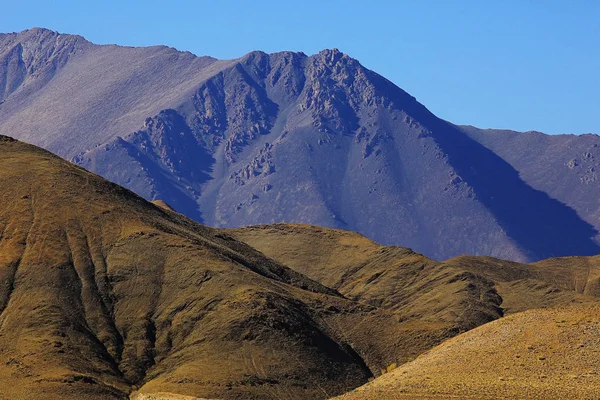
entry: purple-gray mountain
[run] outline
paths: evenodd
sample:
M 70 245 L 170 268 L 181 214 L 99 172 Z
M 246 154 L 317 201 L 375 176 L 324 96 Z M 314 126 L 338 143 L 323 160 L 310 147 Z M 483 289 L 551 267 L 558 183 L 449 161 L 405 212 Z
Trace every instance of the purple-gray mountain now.
M 289 52 L 267 54 L 256 51 L 234 60 L 218 60 L 160 46 L 144 48 L 95 45 L 78 36 L 60 34 L 41 28 L 0 35 L 0 133 L 39 145 L 136 192 L 147 199 L 162 199 L 179 211 L 209 226 L 226 227 L 287 221 L 355 230 L 382 243 L 407 246 L 434 258 L 443 259 L 466 253 L 529 261 L 553 256 L 600 253 L 598 230 L 600 226 L 600 138 L 595 135 L 546 135 L 536 132 L 522 133 L 457 126 L 436 117 L 407 93 L 338 50 L 325 50 L 312 56 Z

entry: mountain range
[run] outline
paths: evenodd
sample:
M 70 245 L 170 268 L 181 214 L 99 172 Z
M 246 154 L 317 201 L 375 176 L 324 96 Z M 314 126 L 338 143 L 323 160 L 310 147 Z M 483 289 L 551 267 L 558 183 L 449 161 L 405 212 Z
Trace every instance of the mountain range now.
M 600 138 L 595 135 L 547 135 L 536 132 L 523 133 L 458 126 L 436 117 L 414 98 L 388 80 L 335 49 L 308 56 L 302 53 L 285 52 L 270 54 L 255 51 L 235 60 L 219 60 L 161 46 L 138 48 L 93 44 L 80 37 L 37 28 L 25 31 L 0 35 L 0 133 L 43 147 L 137 193 L 148 200 L 162 200 L 190 218 L 213 227 L 235 227 L 282 222 L 310 224 L 356 231 L 382 244 L 407 246 L 434 259 L 443 260 L 464 254 L 484 255 L 524 262 L 569 255 L 591 255 L 600 253 L 598 167 Z

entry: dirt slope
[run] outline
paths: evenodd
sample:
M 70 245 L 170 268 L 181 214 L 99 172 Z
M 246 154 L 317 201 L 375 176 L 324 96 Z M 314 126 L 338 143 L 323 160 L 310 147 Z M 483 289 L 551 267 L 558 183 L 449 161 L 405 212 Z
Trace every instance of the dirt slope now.
M 600 361 L 598 357 L 598 347 L 600 343 L 600 306 L 574 306 L 567 308 L 532 310 L 506 317 L 470 331 L 446 342 L 431 351 L 362 387 L 338 399 L 342 400 L 428 399 L 584 399 L 596 399 L 600 390 Z

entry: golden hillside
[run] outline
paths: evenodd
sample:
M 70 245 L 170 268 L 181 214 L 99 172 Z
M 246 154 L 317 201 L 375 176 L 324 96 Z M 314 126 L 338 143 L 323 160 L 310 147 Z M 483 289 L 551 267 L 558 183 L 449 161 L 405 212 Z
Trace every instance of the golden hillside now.
M 490 300 L 493 296 L 499 308 L 497 316 L 534 308 L 559 306 L 584 302 L 595 302 L 600 295 L 600 256 L 552 258 L 531 264 L 526 264 L 482 256 L 462 256 L 441 262 L 430 259 L 409 249 L 395 246 L 382 246 L 355 232 L 306 225 L 288 224 L 275 224 L 224 230 L 259 250 L 266 255 L 327 286 L 334 288 L 347 297 L 393 310 L 403 315 L 412 315 L 419 318 L 432 317 L 437 320 L 445 319 L 441 304 L 452 304 L 457 294 L 466 295 L 460 291 L 450 289 L 453 283 L 464 282 L 468 292 L 479 295 L 486 294 Z M 471 301 L 465 313 L 463 327 L 468 327 L 470 323 L 488 322 L 483 318 L 475 318 L 467 313 L 475 303 Z M 440 303 L 436 305 L 427 301 L 427 291 Z M 496 315 L 488 307 L 486 315 L 491 318 Z M 417 311 L 423 306 L 424 315 Z M 444 280 L 443 276 L 451 276 L 450 280 Z M 447 285 L 449 290 L 440 290 Z
M 221 232 L 199 225 L 180 215 L 157 207 L 124 189 L 33 146 L 4 138 L 0 140 L 0 377 L 1 399 L 124 399 L 134 389 L 138 395 L 161 392 L 204 398 L 242 399 L 287 398 L 327 398 L 365 383 L 377 370 L 393 361 L 402 350 L 395 339 L 403 328 L 391 313 L 347 300 L 335 292 L 263 256 L 259 252 Z
M 547 400 L 582 399 L 596 399 L 600 390 L 600 360 L 597 353 L 600 342 L 600 307 L 588 305 L 553 309 L 531 310 L 509 316 L 475 329 L 451 339 L 411 362 L 401 366 L 354 391 L 335 399 L 344 400 L 433 399 L 481 400 L 488 399 L 543 399 Z
M 2 136 L 0 146 L 0 398 L 7 399 L 134 399 L 326 399 L 362 385 L 389 365 L 404 363 L 451 337 L 514 311 L 540 306 L 597 302 L 596 258 L 555 259 L 529 265 L 478 257 L 463 257 L 440 263 L 404 248 L 379 245 L 355 233 L 303 225 L 278 225 L 219 231 L 198 224 L 161 205 L 154 205 L 126 190 L 38 148 Z M 527 329 L 545 329 L 547 323 L 535 318 Z M 512 317 L 485 325 L 483 329 L 512 321 Z
M 354 232 L 297 224 L 276 224 L 225 230 L 261 251 L 266 255 L 327 286 L 334 288 L 351 299 L 389 310 L 394 313 L 406 329 L 402 339 L 404 350 L 396 360 L 402 364 L 446 339 L 507 314 L 534 308 L 597 302 L 597 289 L 596 257 L 574 257 L 547 260 L 534 264 L 524 264 L 487 257 L 463 256 L 443 262 L 432 260 L 407 248 L 380 245 Z
M 400 344 L 403 350 L 395 361 L 404 363 L 444 340 L 455 335 L 500 317 L 502 313 L 500 306 L 502 300 L 496 292 L 493 282 L 480 275 L 452 266 L 447 266 L 405 248 L 382 246 L 357 233 L 307 225 L 285 224 L 277 224 L 224 230 L 263 252 L 268 256 L 325 285 L 334 288 L 350 299 L 388 310 L 394 313 L 405 329 L 400 338 Z

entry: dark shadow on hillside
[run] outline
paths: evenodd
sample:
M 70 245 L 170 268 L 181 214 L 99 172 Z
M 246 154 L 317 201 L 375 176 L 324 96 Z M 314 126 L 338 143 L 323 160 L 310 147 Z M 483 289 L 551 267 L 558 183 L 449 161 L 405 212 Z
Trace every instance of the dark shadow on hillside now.
M 514 168 L 502 158 L 467 136 L 445 121 L 436 120 L 433 138 L 448 156 L 451 164 L 460 175 L 475 191 L 478 198 L 494 215 L 502 227 L 534 261 L 550 257 L 573 255 L 594 255 L 600 253 L 600 246 L 591 239 L 598 233 L 592 225 L 580 218 L 572 208 L 525 183 Z
M 129 143 L 124 141 L 124 147 L 128 148 L 128 153 L 138 161 L 142 167 L 146 169 L 154 181 L 156 190 L 162 195 L 157 200 L 163 200 L 177 212 L 182 214 L 200 223 L 204 223 L 202 215 L 197 202 L 185 190 L 175 183 L 168 177 L 164 170 L 151 159 Z M 151 201 L 156 199 L 145 199 Z
M 409 95 L 379 76 L 380 89 L 384 85 L 396 107 L 405 111 L 431 132 L 430 136 L 435 140 L 461 178 L 473 188 L 477 197 L 493 214 L 509 237 L 515 240 L 532 261 L 559 256 L 600 254 L 600 246 L 592 239 L 598 232 L 592 225 L 580 218 L 574 210 L 565 204 L 530 186 L 521 179 L 518 172 L 510 164 L 490 150 L 467 136 L 451 124 L 436 117 Z
M 203 224 L 203 218 L 196 200 L 193 190 L 211 179 L 215 160 L 205 147 L 197 141 L 186 122 L 175 110 L 162 110 L 156 117 L 146 119 L 144 128 L 127 136 L 127 140 L 120 137 L 113 139 L 109 144 L 93 152 L 91 157 L 79 156 L 73 160 L 76 164 L 82 165 L 108 179 L 127 188 L 149 200 L 163 200 L 177 211 Z M 136 162 L 142 169 L 129 167 L 131 161 Z

